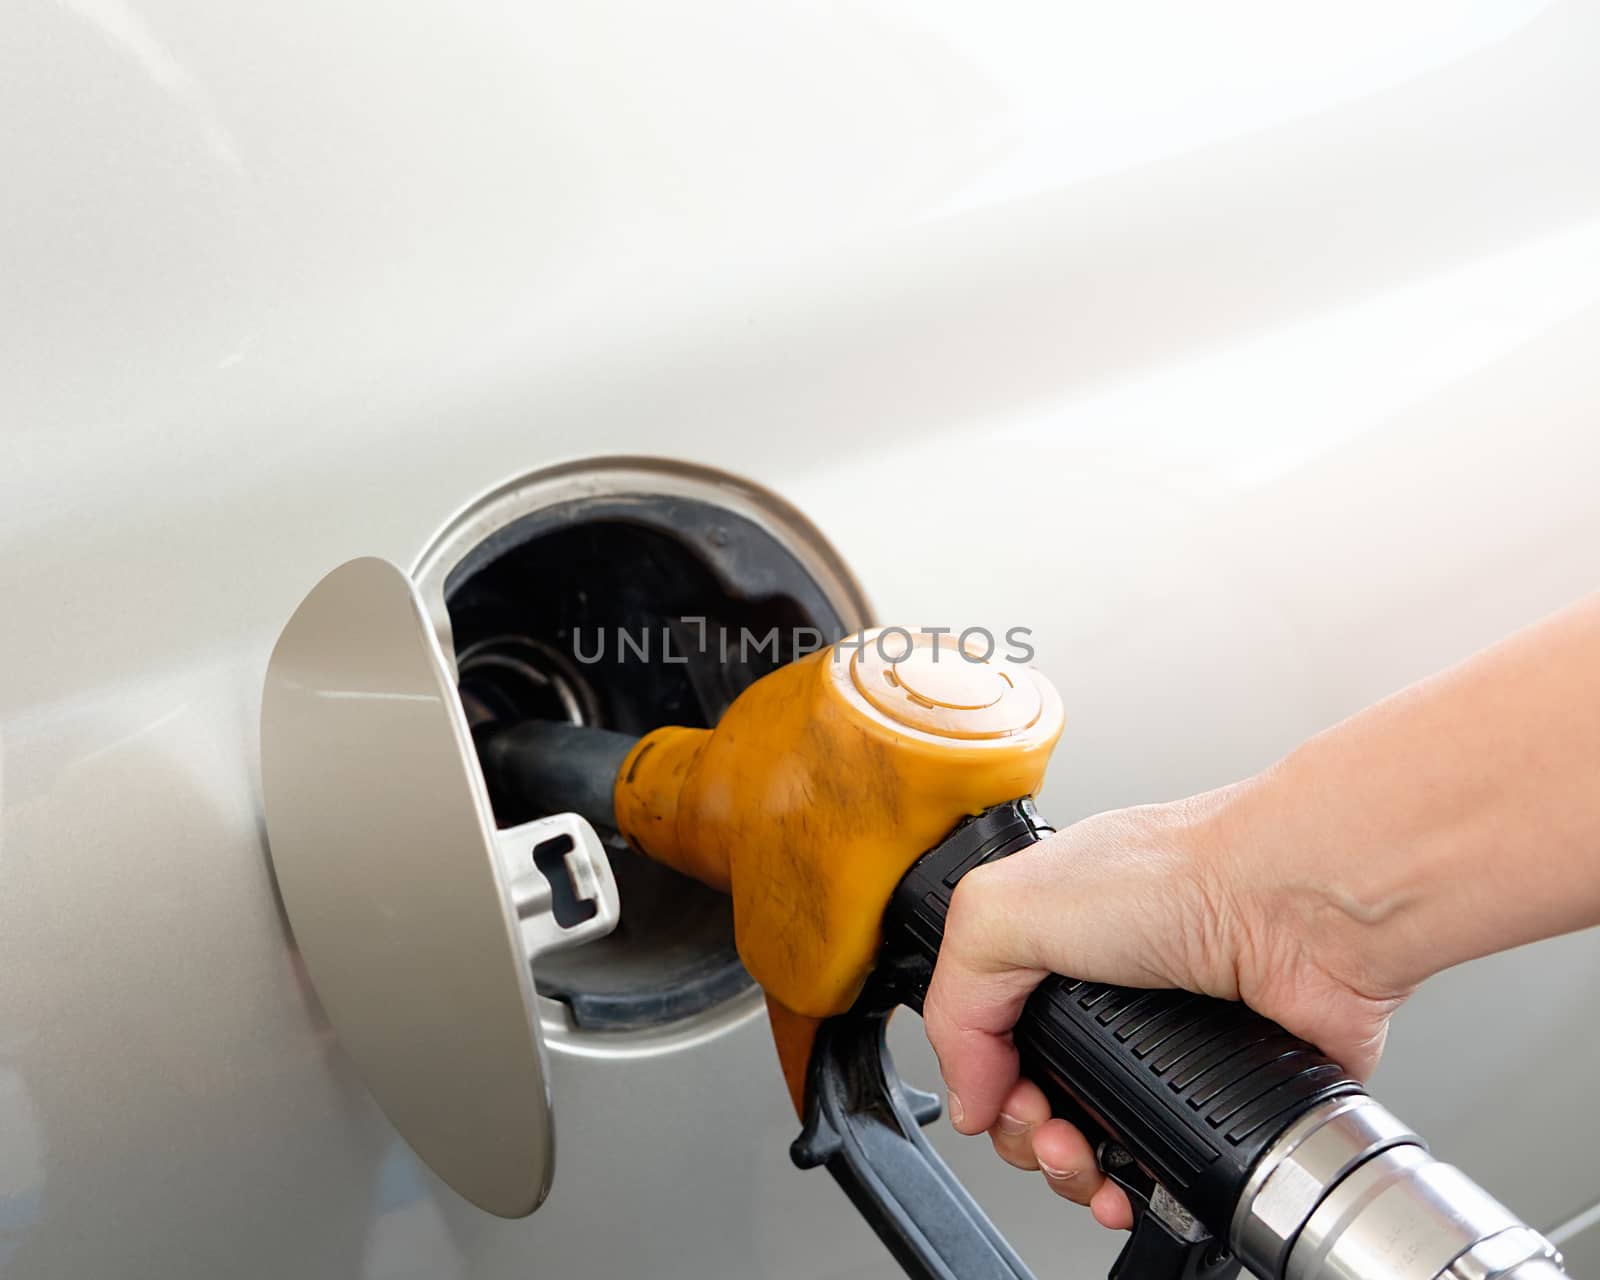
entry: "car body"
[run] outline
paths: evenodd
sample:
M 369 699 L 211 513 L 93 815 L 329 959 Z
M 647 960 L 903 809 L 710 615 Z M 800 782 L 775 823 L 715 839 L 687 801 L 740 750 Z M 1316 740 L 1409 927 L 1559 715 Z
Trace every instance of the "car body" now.
M 822 530 L 886 622 L 1028 626 L 1069 724 L 1041 801 L 1055 821 L 1206 788 L 1261 769 L 1310 733 L 1594 588 L 1600 533 L 1600 195 L 1598 14 L 1583 4 L 1103 6 L 596 4 L 292 1 L 254 8 L 169 0 L 25 0 L 0 17 L 4 410 L 0 452 L 0 1270 L 9 1277 L 861 1277 L 891 1274 L 889 1259 L 826 1176 L 789 1165 L 794 1124 L 758 1004 L 647 1037 L 550 1046 L 558 1157 L 551 1196 L 531 1218 L 502 1221 L 462 1201 L 419 1162 L 367 1094 L 302 968 L 275 887 L 260 790 L 258 712 L 268 652 L 299 600 L 335 564 L 367 554 L 412 567 L 462 506 L 514 479 L 572 459 L 641 454 L 718 467 L 783 496 Z M 1600 936 L 1592 931 L 1474 963 L 1430 982 L 1398 1017 L 1374 1092 L 1537 1227 L 1562 1228 L 1600 1202 L 1600 1119 L 1582 1100 L 1600 1062 Z M 1040 1275 L 1102 1273 L 1118 1241 L 943 1125 L 934 1140 Z M 915 1020 L 901 1018 L 893 1042 L 908 1080 L 937 1078 Z M 1600 1258 L 1600 1226 L 1563 1236 L 1576 1274 Z

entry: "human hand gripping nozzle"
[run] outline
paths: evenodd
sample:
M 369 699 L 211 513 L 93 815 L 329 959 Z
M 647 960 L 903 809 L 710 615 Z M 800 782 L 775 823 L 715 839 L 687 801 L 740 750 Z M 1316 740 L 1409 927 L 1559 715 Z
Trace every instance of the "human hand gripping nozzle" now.
M 550 809 L 570 808 L 617 830 L 640 852 L 732 894 L 737 945 L 746 967 L 765 990 L 780 1061 L 804 1127 L 790 1154 L 802 1169 L 825 1164 L 910 1277 L 1017 1280 L 1032 1274 L 918 1131 L 939 1113 L 937 1099 L 901 1083 L 883 1039 L 888 1015 L 900 1004 L 921 1012 L 955 886 L 976 866 L 1014 854 L 1052 833 L 1032 804 L 1064 719 L 1056 690 L 1034 669 L 975 658 L 935 635 L 868 632 L 775 671 L 740 694 L 713 730 L 666 727 L 637 740 L 565 725 L 518 725 L 484 746 L 491 776 Z M 1418 1137 L 1322 1052 L 1242 1004 L 1175 990 L 1139 990 L 1049 976 L 1029 999 L 1014 1033 L 1024 1072 L 1091 1141 L 1103 1170 L 1129 1193 L 1136 1221 L 1111 1274 L 1123 1280 L 1226 1277 L 1242 1266 L 1268 1280 L 1555 1280 L 1565 1273 L 1556 1248 L 1453 1167 L 1433 1159 Z

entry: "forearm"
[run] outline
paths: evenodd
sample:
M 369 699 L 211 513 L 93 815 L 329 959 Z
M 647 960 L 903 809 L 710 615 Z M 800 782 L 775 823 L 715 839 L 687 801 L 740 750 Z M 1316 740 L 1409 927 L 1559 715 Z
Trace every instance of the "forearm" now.
M 1432 679 L 1424 681 L 1312 739 L 1268 772 L 1235 790 L 1222 812 L 1229 858 L 1262 858 L 1264 873 L 1251 877 L 1300 928 L 1324 932 L 1343 945 L 1359 949 L 1375 986 L 1402 990 L 1455 962 L 1600 922 L 1600 596 L 1595 596 Z

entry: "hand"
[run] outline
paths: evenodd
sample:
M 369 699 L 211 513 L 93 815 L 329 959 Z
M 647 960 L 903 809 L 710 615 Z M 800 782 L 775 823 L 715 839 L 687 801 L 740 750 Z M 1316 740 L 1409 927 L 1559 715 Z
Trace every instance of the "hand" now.
M 1363 1077 L 1377 1064 L 1390 1015 L 1413 987 L 1388 976 L 1374 959 L 1357 899 L 1289 868 L 1273 850 L 1247 839 L 1256 788 L 1246 784 L 1186 801 L 1106 813 L 1081 822 L 1022 852 L 970 872 L 956 889 L 923 1018 L 948 1088 L 951 1120 L 962 1134 L 988 1131 L 999 1156 L 1020 1169 L 1042 1171 L 1055 1193 L 1089 1208 L 1105 1227 L 1130 1227 L 1133 1213 L 1124 1192 L 1100 1173 L 1086 1138 L 1067 1121 L 1052 1118 L 1041 1090 L 1021 1079 L 1010 1033 L 1030 991 L 1050 972 L 1130 986 L 1180 988 L 1246 1002 Z

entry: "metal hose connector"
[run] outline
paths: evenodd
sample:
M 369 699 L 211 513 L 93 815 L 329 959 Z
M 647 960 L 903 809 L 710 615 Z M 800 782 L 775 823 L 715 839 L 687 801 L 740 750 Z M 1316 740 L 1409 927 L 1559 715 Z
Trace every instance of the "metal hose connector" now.
M 1331 1100 L 1300 1119 L 1276 1141 L 1256 1166 L 1236 1213 L 1231 1234 L 1236 1254 L 1256 1274 L 1279 1280 L 1558 1280 L 1565 1275 L 1559 1251 L 1456 1168 L 1433 1158 L 1412 1131 L 1368 1097 L 1359 1095 Z

